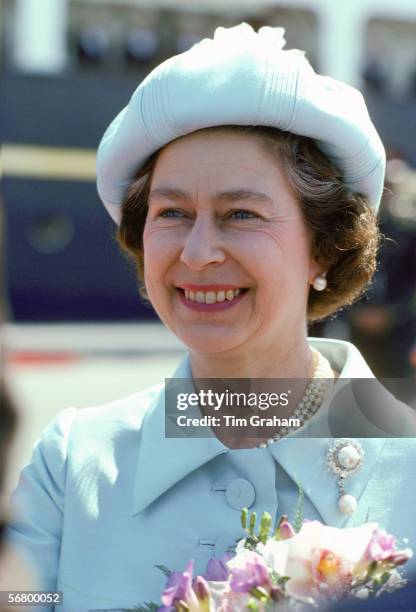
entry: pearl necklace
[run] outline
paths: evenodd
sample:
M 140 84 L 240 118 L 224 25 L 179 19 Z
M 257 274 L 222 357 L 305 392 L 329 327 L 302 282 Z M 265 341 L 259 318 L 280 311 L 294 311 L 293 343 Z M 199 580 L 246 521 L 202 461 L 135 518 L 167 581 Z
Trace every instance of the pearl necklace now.
M 333 372 L 328 360 L 317 350 L 311 347 L 313 355 L 312 374 L 310 381 L 301 400 L 293 412 L 290 418 L 297 418 L 299 421 L 299 425 L 290 427 L 280 427 L 278 431 L 273 437 L 262 443 L 257 446 L 259 448 L 266 448 L 271 444 L 278 441 L 289 433 L 302 427 L 306 420 L 310 419 L 317 411 L 321 405 L 331 381 L 334 377 Z

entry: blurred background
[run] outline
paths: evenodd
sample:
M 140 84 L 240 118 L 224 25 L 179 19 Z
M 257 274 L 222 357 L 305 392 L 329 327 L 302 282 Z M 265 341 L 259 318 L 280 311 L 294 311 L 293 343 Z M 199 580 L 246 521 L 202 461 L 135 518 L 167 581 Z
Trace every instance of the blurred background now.
M 338 337 L 356 343 L 377 376 L 407 379 L 409 402 L 414 400 L 416 356 L 416 4 L 413 0 L 338 0 L 173 0 L 0 0 L 0 80 L 1 190 L 7 230 L 5 280 L 9 323 L 5 331 L 8 350 L 8 375 L 20 409 L 20 424 L 7 488 L 15 487 L 18 470 L 29 457 L 33 443 L 56 412 L 71 405 L 82 407 L 107 402 L 160 381 L 172 373 L 184 347 L 160 325 L 151 309 L 139 300 L 132 265 L 120 254 L 114 238 L 115 226 L 99 202 L 95 187 L 95 151 L 105 127 L 125 104 L 141 80 L 163 59 L 185 50 L 219 26 L 232 26 L 244 20 L 257 28 L 263 25 L 280 25 L 286 29 L 287 48 L 302 48 L 317 71 L 347 82 L 363 90 L 372 117 L 389 153 L 386 190 L 381 209 L 381 225 L 387 237 L 380 254 L 379 270 L 371 289 L 357 305 L 310 329 L 309 335 Z

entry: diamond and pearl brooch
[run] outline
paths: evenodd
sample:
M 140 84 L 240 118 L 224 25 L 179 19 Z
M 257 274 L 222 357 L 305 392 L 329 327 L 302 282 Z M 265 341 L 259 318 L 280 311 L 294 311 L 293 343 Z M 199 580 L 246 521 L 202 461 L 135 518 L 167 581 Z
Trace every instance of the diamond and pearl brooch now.
M 327 463 L 329 468 L 337 477 L 337 482 L 339 490 L 338 508 L 343 514 L 352 515 L 355 511 L 357 507 L 357 499 L 352 495 L 345 492 L 345 480 L 359 471 L 363 465 L 364 459 L 364 451 L 360 443 L 355 440 L 346 438 L 342 438 L 334 441 L 327 451 Z

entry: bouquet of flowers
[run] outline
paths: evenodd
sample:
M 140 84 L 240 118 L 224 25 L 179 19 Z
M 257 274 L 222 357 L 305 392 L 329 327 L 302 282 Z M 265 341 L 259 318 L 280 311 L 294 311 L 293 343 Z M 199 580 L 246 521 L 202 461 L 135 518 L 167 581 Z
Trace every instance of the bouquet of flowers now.
M 167 583 L 161 598 L 163 606 L 148 603 L 146 610 L 158 610 L 162 612 L 190 612 L 279 611 L 303 609 L 310 607 L 324 609 L 332 602 L 354 597 L 363 598 L 376 597 L 404 586 L 406 581 L 397 569 L 408 561 L 412 556 L 411 548 L 398 548 L 395 538 L 379 527 L 377 523 L 367 523 L 358 527 L 340 529 L 327 526 L 317 521 L 302 520 L 296 529 L 283 515 L 273 533 L 271 526 L 271 515 L 263 513 L 257 531 L 257 515 L 244 509 L 240 518 L 247 537 L 238 542 L 233 553 L 229 552 L 219 559 L 211 559 L 208 563 L 205 574 L 193 577 L 193 561 L 189 562 L 184 571 L 169 573 Z

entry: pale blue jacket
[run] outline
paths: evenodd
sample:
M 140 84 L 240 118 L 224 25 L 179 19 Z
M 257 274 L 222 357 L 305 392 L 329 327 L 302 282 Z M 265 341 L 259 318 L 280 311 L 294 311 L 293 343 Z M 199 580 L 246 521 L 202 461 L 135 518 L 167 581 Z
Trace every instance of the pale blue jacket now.
M 327 469 L 326 455 L 331 439 L 312 437 L 315 417 L 326 418 L 323 407 L 310 423 L 310 438 L 288 437 L 266 449 L 230 450 L 216 438 L 177 439 L 164 437 L 164 386 L 161 385 L 107 405 L 79 410 L 70 408 L 60 413 L 48 427 L 35 448 L 31 463 L 24 468 L 12 500 L 16 518 L 9 535 L 12 543 L 33 561 L 41 577 L 43 590 L 64 591 L 64 605 L 56 609 L 65 612 L 82 612 L 90 610 L 127 608 L 148 601 L 159 602 L 166 578 L 156 565 L 163 565 L 172 570 L 183 570 L 189 559 L 194 559 L 197 573 L 202 573 L 209 558 L 220 555 L 243 534 L 240 525 L 240 509 L 246 505 L 260 513 L 266 509 L 276 519 L 284 512 L 293 517 L 298 494 L 297 482 L 305 492 L 304 516 L 336 527 L 351 526 L 367 520 L 375 521 L 399 538 L 407 537 L 416 550 L 416 444 L 414 439 L 358 438 L 366 452 L 363 468 L 347 482 L 346 490 L 358 499 L 358 509 L 350 519 L 337 508 L 338 489 L 335 476 Z M 341 374 L 336 384 L 342 386 L 344 378 L 373 376 L 359 351 L 346 341 L 310 339 L 310 343 L 321 351 Z M 179 378 L 190 377 L 189 360 L 187 356 L 174 374 Z M 351 410 L 356 409 L 352 395 Z

